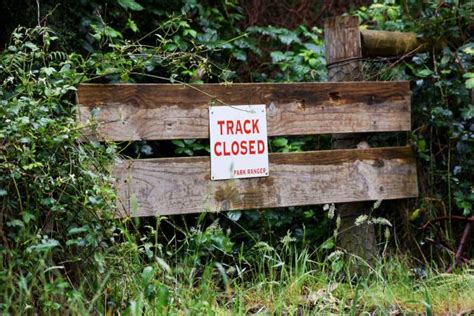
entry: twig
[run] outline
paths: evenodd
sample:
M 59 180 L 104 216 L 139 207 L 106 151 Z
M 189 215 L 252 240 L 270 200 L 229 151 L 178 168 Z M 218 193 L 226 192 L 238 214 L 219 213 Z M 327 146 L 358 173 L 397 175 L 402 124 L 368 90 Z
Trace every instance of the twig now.
M 455 259 L 454 263 L 448 268 L 447 273 L 450 273 L 460 262 L 461 264 L 462 254 L 464 251 L 464 249 L 467 245 L 471 234 L 474 221 L 474 216 L 471 217 L 472 221 L 473 222 L 468 222 L 466 225 L 461 238 L 460 243 L 456 252 Z
M 39 28 L 41 26 L 40 11 L 40 1 L 38 0 L 36 0 L 37 10 L 37 24 Z
M 447 220 L 452 220 L 465 222 L 470 223 L 474 223 L 474 216 L 468 217 L 461 216 L 457 216 L 453 215 L 454 216 L 442 216 L 429 221 L 420 228 L 421 229 L 425 229 L 430 225 L 431 225 L 436 222 Z

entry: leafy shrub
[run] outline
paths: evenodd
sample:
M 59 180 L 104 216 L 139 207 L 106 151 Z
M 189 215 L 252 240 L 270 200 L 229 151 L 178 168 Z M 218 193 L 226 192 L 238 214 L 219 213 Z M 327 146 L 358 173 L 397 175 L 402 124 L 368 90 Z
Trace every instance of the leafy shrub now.
M 78 55 L 55 50 L 55 36 L 48 28 L 38 27 L 34 29 L 19 28 L 14 32 L 9 46 L 0 56 L 0 140 L 0 203 L 2 208 L 0 225 L 2 266 L 0 276 L 2 287 L 2 302 L 8 306 L 28 306 L 32 309 L 52 310 L 66 307 L 68 298 L 64 292 L 73 290 L 66 278 L 93 278 L 93 275 L 75 275 L 82 269 L 88 270 L 94 263 L 94 252 L 109 245 L 107 225 L 102 220 L 110 217 L 114 209 L 114 194 L 108 176 L 104 171 L 114 155 L 114 147 L 93 143 L 79 143 L 81 128 L 75 121 L 74 91 L 84 75 L 76 71 L 83 59 Z
M 474 173 L 474 161 L 472 157 L 474 150 L 474 107 L 471 93 L 474 52 L 474 43 L 468 34 L 472 31 L 472 3 L 462 1 L 454 3 L 445 3 L 408 1 L 410 7 L 404 7 L 386 0 L 355 12 L 367 26 L 380 29 L 417 32 L 431 48 L 427 52 L 411 54 L 388 64 L 384 62 L 382 69 L 375 67 L 375 77 L 373 71 L 366 74 L 372 79 L 393 80 L 401 79 L 412 81 L 414 130 L 412 137 L 417 146 L 418 154 L 422 162 L 420 166 L 422 171 L 421 177 L 423 198 L 421 208 L 427 215 L 424 219 L 443 214 L 461 214 L 467 216 L 471 214 L 474 201 L 474 185 L 471 178 Z M 436 210 L 439 206 L 445 204 L 448 210 Z M 423 213 L 418 210 L 417 214 Z

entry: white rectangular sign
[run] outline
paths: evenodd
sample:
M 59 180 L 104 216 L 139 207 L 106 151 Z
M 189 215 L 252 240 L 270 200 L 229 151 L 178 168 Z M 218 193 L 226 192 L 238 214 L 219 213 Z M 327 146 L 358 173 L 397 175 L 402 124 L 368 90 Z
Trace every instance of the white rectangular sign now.
M 240 178 L 261 177 L 268 176 L 269 172 L 267 137 L 266 109 L 264 103 L 259 105 L 213 106 L 209 106 L 210 139 L 211 161 L 211 180 L 218 180 Z

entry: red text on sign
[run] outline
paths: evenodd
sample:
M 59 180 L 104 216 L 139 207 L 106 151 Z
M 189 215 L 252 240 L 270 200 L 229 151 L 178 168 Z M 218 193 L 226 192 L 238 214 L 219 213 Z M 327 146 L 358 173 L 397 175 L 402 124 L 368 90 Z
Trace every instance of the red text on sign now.
M 219 126 L 220 134 L 223 135 L 249 134 L 259 134 L 260 132 L 258 125 L 258 119 L 254 120 L 247 119 L 243 121 L 237 120 L 236 121 L 232 120 L 221 120 L 216 122 Z
M 232 143 L 224 142 L 216 142 L 213 149 L 216 156 L 247 155 L 263 154 L 265 151 L 265 144 L 263 140 L 244 140 L 240 141 L 233 141 Z

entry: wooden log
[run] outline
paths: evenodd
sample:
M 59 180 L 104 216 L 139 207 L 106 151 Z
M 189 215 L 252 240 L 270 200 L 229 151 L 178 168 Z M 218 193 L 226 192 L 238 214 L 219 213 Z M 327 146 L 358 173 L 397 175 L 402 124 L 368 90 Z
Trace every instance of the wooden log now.
M 411 125 L 410 94 L 408 81 L 386 83 L 382 82 L 375 83 L 367 82 L 276 84 L 235 84 L 229 85 L 209 84 L 194 86 L 163 84 L 155 84 L 81 85 L 77 91 L 78 119 L 85 124 L 92 116 L 99 124 L 96 137 L 100 140 L 122 141 L 203 138 L 209 138 L 208 119 L 208 106 L 213 103 L 220 104 L 216 99 L 232 105 L 253 104 L 267 104 L 267 123 L 269 136 L 284 135 L 300 135 L 334 133 L 408 131 Z
M 425 51 L 428 47 L 427 43 L 418 38 L 416 33 L 406 32 L 374 31 L 376 30 L 360 30 L 363 56 L 372 57 L 379 56 L 384 57 L 401 55 L 409 53 L 421 52 Z
M 417 196 L 417 180 L 415 159 L 411 147 L 380 148 L 339 150 L 291 153 L 274 153 L 269 155 L 270 167 L 270 177 L 216 181 L 210 181 L 210 162 L 209 157 L 170 158 L 125 160 L 116 165 L 114 171 L 119 199 L 119 216 L 147 216 L 191 213 L 207 211 L 211 212 L 231 210 L 241 210 L 356 201 L 405 198 Z

